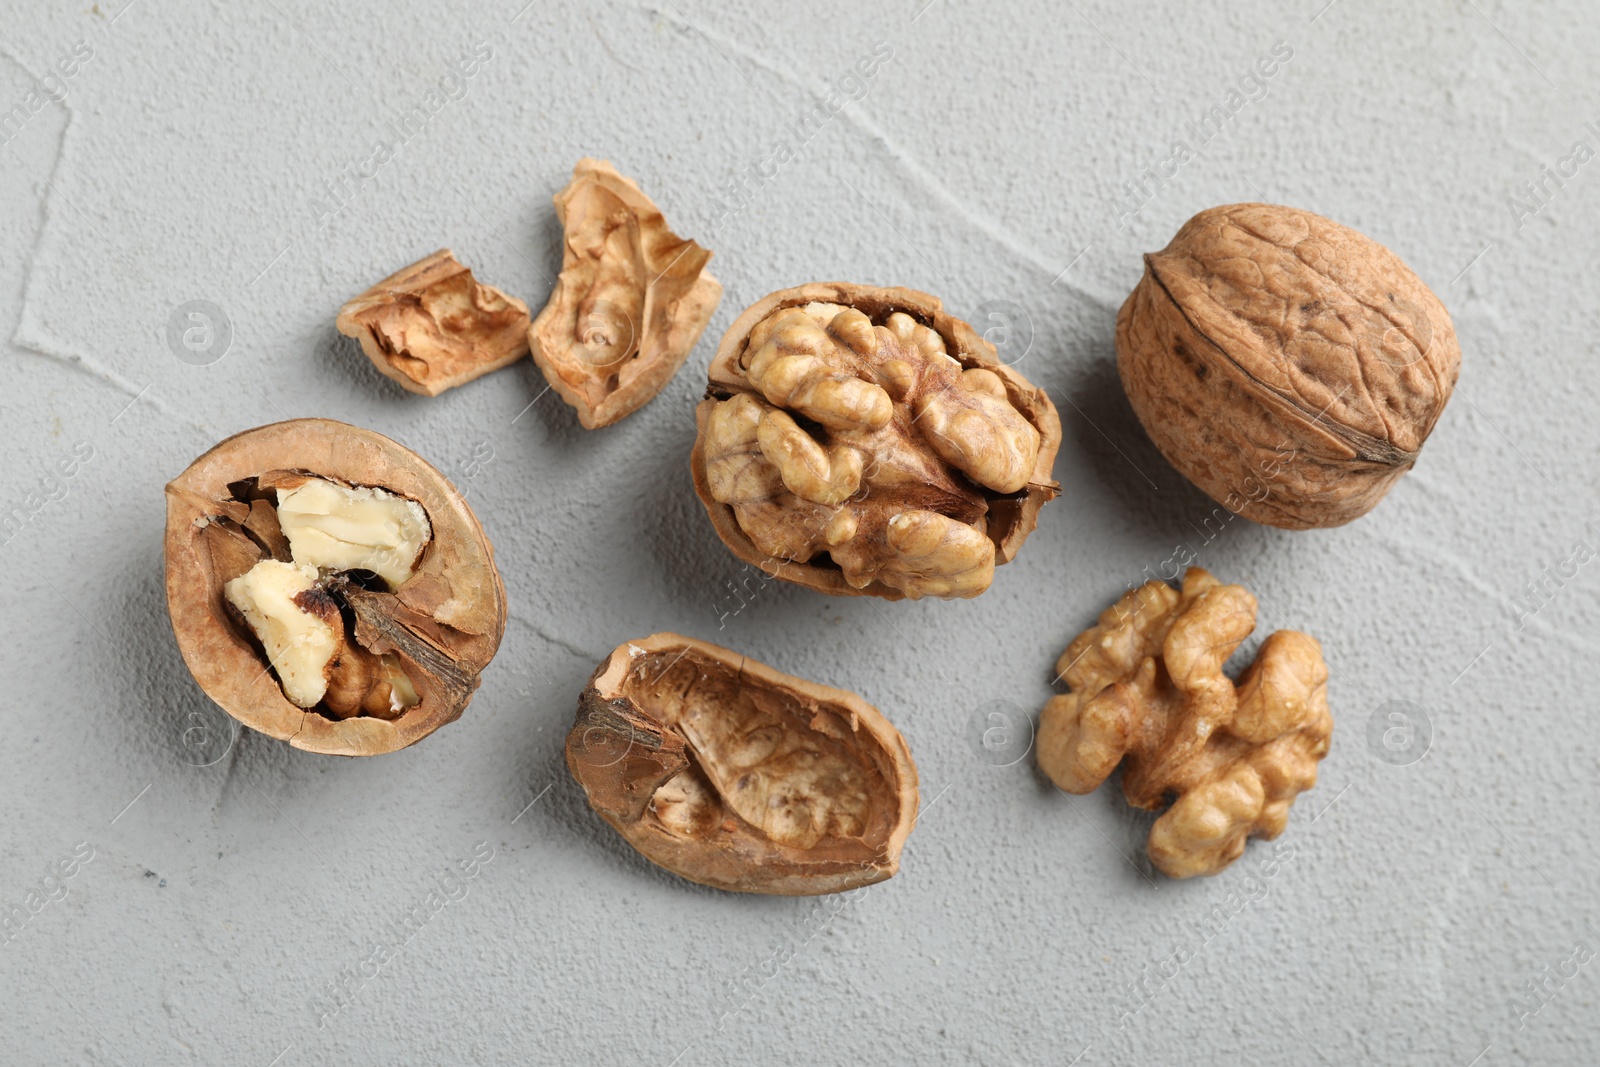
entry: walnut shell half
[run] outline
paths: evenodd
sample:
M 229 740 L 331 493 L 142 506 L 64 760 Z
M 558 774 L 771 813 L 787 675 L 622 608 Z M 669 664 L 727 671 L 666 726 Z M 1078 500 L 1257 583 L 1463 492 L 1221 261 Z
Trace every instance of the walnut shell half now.
M 891 878 L 918 808 L 917 773 L 904 739 L 879 711 L 856 694 L 795 678 L 714 645 L 667 632 L 621 645 L 597 668 L 580 699 L 578 716 L 565 744 L 568 766 L 596 811 L 647 859 L 689 880 L 724 890 L 792 896 L 840 892 Z
M 938 298 L 915 290 L 816 282 L 770 294 L 743 312 L 725 334 L 709 369 L 709 387 L 697 411 L 699 433 L 690 459 L 695 487 L 721 540 L 741 559 L 779 577 L 826 593 L 885 597 L 972 597 L 989 588 L 995 566 L 1010 561 L 1036 525 L 1038 510 L 1060 490 L 1050 475 L 1061 437 L 1059 418 L 1046 393 L 995 359 L 995 349 L 967 323 L 948 314 Z
M 1392 251 L 1363 235 L 1315 214 L 1287 207 L 1253 203 L 1211 208 L 1192 217 L 1161 252 L 1146 255 L 1144 276 L 1120 311 L 1115 332 L 1120 375 L 1131 404 L 1153 441 L 1172 465 L 1222 505 L 1255 521 L 1290 529 L 1337 526 L 1367 513 L 1413 463 L 1454 389 L 1461 355 L 1450 317 L 1439 299 Z
M 652 200 L 607 161 L 584 158 L 575 165 L 571 182 L 553 197 L 564 231 L 563 267 L 549 301 L 527 331 L 533 357 L 551 387 L 577 412 L 582 425 L 589 430 L 610 425 L 649 402 L 679 369 L 702 334 L 722 295 L 721 284 L 705 269 L 713 254 L 692 240 L 676 237 Z
M 195 461 L 166 487 L 165 577 L 170 618 L 185 663 L 208 696 L 243 724 L 302 749 L 338 755 L 372 755 L 404 748 L 460 717 L 504 633 L 506 597 L 489 541 L 467 504 L 441 473 L 416 454 L 375 432 L 326 419 L 300 419 L 260 427 L 227 438 Z M 338 571 L 297 560 L 272 498 L 313 480 L 347 488 L 351 495 L 380 493 L 419 506 L 425 517 L 422 548 L 410 548 L 393 587 L 368 570 Z M 336 652 L 324 669 L 327 696 L 312 708 L 291 703 L 256 630 L 224 592 L 231 582 L 269 564 L 283 572 L 290 563 L 315 582 L 293 602 L 331 629 Z M 408 696 L 389 701 L 391 688 Z

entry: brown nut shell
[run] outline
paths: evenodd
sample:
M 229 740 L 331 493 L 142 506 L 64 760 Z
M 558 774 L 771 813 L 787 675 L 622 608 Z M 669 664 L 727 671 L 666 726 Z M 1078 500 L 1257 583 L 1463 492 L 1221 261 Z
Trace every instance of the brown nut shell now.
M 166 487 L 165 581 L 171 622 L 183 658 L 204 693 L 243 724 L 301 749 L 336 755 L 373 755 L 405 748 L 460 717 L 503 635 L 507 604 L 490 543 L 466 502 L 438 470 L 414 453 L 376 432 L 325 419 L 300 419 L 263 426 L 229 437 L 197 459 Z M 272 509 L 239 501 L 233 487 L 248 480 L 293 484 L 297 472 L 357 486 L 376 487 L 418 503 L 427 515 L 433 533 L 410 578 L 390 593 L 347 586 L 338 591 L 354 621 L 351 635 L 367 653 L 397 655 L 421 701 L 392 719 L 364 715 L 341 720 L 290 703 L 248 628 L 232 614 L 222 592 L 225 583 L 285 549 Z
M 1050 473 L 1061 441 L 1061 424 L 1048 394 L 996 359 L 996 349 L 966 322 L 947 313 L 938 297 L 912 289 L 833 282 L 809 284 L 774 292 L 747 308 L 727 330 L 710 365 L 708 390 L 696 413 L 699 430 L 691 457 L 693 483 L 719 537 L 737 557 L 773 576 L 834 595 L 870 595 L 892 600 L 923 596 L 974 596 L 986 589 L 994 566 L 1011 561 L 1036 525 L 1039 509 L 1060 492 Z M 842 485 L 838 500 L 811 490 L 803 501 L 790 494 L 776 498 L 773 522 L 794 527 L 823 523 L 843 509 L 878 513 L 876 528 L 863 521 L 852 549 L 870 564 L 896 554 L 881 518 L 899 513 L 931 515 L 957 533 L 967 526 L 985 546 L 988 572 L 963 586 L 953 582 L 944 587 L 878 578 L 855 585 L 819 540 L 790 555 L 764 551 L 733 505 L 718 498 L 709 469 L 715 460 L 708 430 L 720 405 L 743 396 L 778 409 L 785 430 L 804 425 L 808 434 L 822 437 L 811 454 L 859 452 L 860 479 L 852 480 L 854 468 L 833 473 Z M 839 351 L 853 345 L 857 356 L 871 348 L 874 328 L 879 334 L 878 352 L 825 370 L 850 390 L 841 402 L 861 405 L 853 416 L 884 429 L 851 435 L 805 417 L 806 398 L 771 405 L 772 388 L 752 381 L 752 336 L 762 343 L 781 331 L 773 327 L 777 313 L 810 305 L 836 305 L 866 317 L 832 338 Z M 973 399 L 1014 421 L 1031 439 L 1026 446 L 985 470 L 983 449 L 966 448 L 945 427 L 972 417 Z M 954 382 L 985 381 L 993 396 L 951 388 L 950 379 L 935 380 L 926 367 L 942 356 L 927 357 L 925 366 L 906 369 L 902 357 L 915 348 L 909 333 L 919 331 L 954 361 Z M 880 335 L 897 313 L 913 320 L 904 348 L 890 353 Z M 963 472 L 991 470 L 991 480 L 1012 480 L 999 492 Z M 991 446 L 1005 434 L 991 425 L 982 431 Z M 807 514 L 810 501 L 827 500 L 832 509 Z M 959 397 L 954 417 L 940 407 L 948 397 Z M 874 471 L 884 471 L 883 485 L 874 484 Z
M 1450 317 L 1439 299 L 1393 252 L 1364 235 L 1318 215 L 1288 207 L 1253 203 L 1210 208 L 1189 219 L 1165 249 L 1145 256 L 1145 274 L 1120 311 L 1115 332 L 1120 375 L 1131 404 L 1155 444 L 1172 465 L 1222 505 L 1257 522 L 1290 529 L 1337 526 L 1368 512 L 1413 463 L 1451 395 L 1459 372 L 1460 350 Z
M 458 262 L 450 249 L 442 249 L 384 279 L 344 305 L 335 321 L 339 332 L 357 339 L 376 369 L 411 392 L 430 397 L 511 364 L 527 354 L 528 307 L 523 301 L 476 281 L 470 269 Z
M 567 764 L 596 811 L 648 860 L 694 882 L 729 891 L 795 896 L 840 892 L 891 878 L 918 808 L 917 774 L 904 738 L 879 711 L 856 694 L 796 678 L 711 644 L 667 632 L 621 645 L 596 669 L 580 699 L 578 715 L 566 743 Z
M 706 268 L 713 254 L 692 240 L 677 238 L 652 200 L 608 161 L 584 158 L 575 165 L 571 182 L 552 198 L 564 231 L 563 267 L 548 303 L 527 330 L 533 358 L 552 388 L 578 413 L 581 425 L 590 430 L 610 425 L 651 401 L 677 371 L 701 336 L 722 295 L 722 287 Z

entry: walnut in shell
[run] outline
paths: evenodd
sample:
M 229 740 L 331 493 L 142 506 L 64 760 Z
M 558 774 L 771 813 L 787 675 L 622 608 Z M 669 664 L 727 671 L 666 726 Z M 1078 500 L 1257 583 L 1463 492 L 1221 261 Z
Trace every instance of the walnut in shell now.
M 1150 811 L 1168 807 L 1151 829 L 1147 850 L 1156 867 L 1174 878 L 1217 874 L 1243 853 L 1249 835 L 1272 840 L 1284 829 L 1293 799 L 1315 785 L 1318 763 L 1328 750 L 1333 725 L 1326 698 L 1327 671 L 1318 641 L 1297 631 L 1277 631 L 1264 640 L 1255 659 L 1235 684 L 1222 671 L 1223 664 L 1255 627 L 1256 599 L 1240 585 L 1224 585 L 1202 568 L 1190 568 L 1180 590 L 1155 580 L 1127 593 L 1069 645 L 1056 666 L 1072 692 L 1052 698 L 1042 713 L 1035 752 L 1039 767 L 1063 790 L 1080 794 L 1094 791 L 1121 762 L 1123 791 L 1129 804 Z
M 1050 473 L 1060 441 L 1060 423 L 1048 395 L 996 360 L 993 347 L 964 322 L 947 314 L 938 298 L 908 289 L 821 282 L 773 293 L 746 310 L 727 331 L 711 364 L 709 388 L 697 411 L 699 431 L 691 459 L 695 487 L 720 537 L 738 557 L 774 575 L 831 594 L 872 594 L 890 599 L 977 596 L 989 587 L 996 565 L 1011 560 L 1034 527 L 1040 507 L 1060 490 Z
M 568 766 L 596 811 L 648 860 L 692 881 L 725 890 L 793 896 L 840 892 L 887 879 L 895 873 L 918 807 L 917 774 L 904 738 L 877 709 L 855 694 L 795 678 L 717 646 L 668 632 L 621 645 L 597 668 L 580 699 L 578 716 L 565 744 Z
M 419 456 L 372 431 L 322 419 L 300 419 L 257 428 L 228 438 L 203 455 L 167 486 L 166 589 L 173 628 L 184 660 L 205 693 L 243 724 L 303 749 L 340 755 L 372 755 L 408 746 L 461 715 L 504 634 L 506 600 L 487 537 L 466 503 L 443 476 Z
M 721 285 L 705 268 L 713 253 L 671 232 L 661 212 L 630 178 L 622 176 L 609 162 L 586 158 L 575 165 L 571 182 L 553 198 L 564 231 L 563 267 L 549 302 L 528 330 L 533 357 L 553 389 L 577 411 L 582 426 L 591 429 L 608 426 L 648 403 L 678 370 L 704 330 L 722 295 Z
M 335 323 L 341 333 L 355 338 L 378 370 L 412 392 L 430 397 L 517 361 L 527 353 L 528 306 L 522 301 L 475 281 L 471 271 L 456 260 L 450 249 L 443 249 L 381 281 L 344 305 Z
M 1157 447 L 1178 470 L 1225 507 L 1256 521 L 1290 529 L 1336 526 L 1369 511 L 1413 463 L 1450 397 L 1459 372 L 1460 352 L 1451 320 L 1442 303 L 1392 251 L 1357 232 L 1310 212 L 1266 204 L 1241 204 L 1203 210 L 1187 222 L 1163 251 L 1145 256 L 1145 274 L 1120 311 L 1115 332 L 1120 374 L 1133 408 Z

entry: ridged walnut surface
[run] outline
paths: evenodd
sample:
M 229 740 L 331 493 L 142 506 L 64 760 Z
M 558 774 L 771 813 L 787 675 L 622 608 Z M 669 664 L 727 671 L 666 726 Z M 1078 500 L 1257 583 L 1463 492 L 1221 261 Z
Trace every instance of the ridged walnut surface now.
M 1202 568 L 1190 568 L 1180 591 L 1159 580 L 1130 591 L 1071 643 L 1056 666 L 1072 692 L 1051 699 L 1042 713 L 1037 739 L 1037 762 L 1061 789 L 1080 794 L 1094 791 L 1121 763 L 1123 792 L 1131 806 L 1166 812 L 1153 824 L 1148 852 L 1158 869 L 1175 878 L 1217 874 L 1242 854 L 1249 836 L 1273 839 L 1283 830 L 1296 795 L 1315 786 L 1318 763 L 1327 752 L 1333 727 L 1326 697 L 1327 670 L 1317 640 L 1295 631 L 1279 631 L 1268 636 L 1236 684 L 1223 674 L 1222 666 L 1255 627 L 1256 599 L 1239 585 L 1223 585 Z
M 894 874 L 918 807 L 917 774 L 904 739 L 877 709 L 855 694 L 795 678 L 717 646 L 668 632 L 621 645 L 598 667 L 584 692 L 566 745 L 567 763 L 595 810 L 647 859 L 694 882 L 732 891 L 794 896 L 839 892 L 885 880 Z
M 1341 525 L 1369 511 L 1413 463 L 1453 392 L 1461 356 L 1451 319 L 1438 298 L 1392 251 L 1359 233 L 1313 213 L 1254 202 L 1214 208 L 1191 217 L 1164 250 L 1145 256 L 1145 274 L 1120 311 L 1115 332 L 1120 374 L 1133 409 L 1156 445 L 1176 468 L 1225 507 L 1258 522 L 1293 529 Z

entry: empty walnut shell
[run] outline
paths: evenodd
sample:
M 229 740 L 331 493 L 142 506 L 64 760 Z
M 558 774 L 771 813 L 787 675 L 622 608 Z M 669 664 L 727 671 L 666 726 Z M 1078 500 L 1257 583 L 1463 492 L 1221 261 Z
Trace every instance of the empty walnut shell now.
M 528 306 L 520 300 L 475 280 L 470 269 L 459 263 L 449 249 L 442 249 L 386 278 L 344 305 L 335 323 L 341 333 L 358 339 L 364 352 L 379 371 L 413 393 L 433 396 L 515 362 L 527 353 Z
M 1450 317 L 1438 298 L 1392 251 L 1357 232 L 1310 212 L 1266 204 L 1241 204 L 1203 210 L 1187 222 L 1163 251 L 1145 256 L 1145 274 L 1118 314 L 1116 337 L 1120 375 L 1132 406 L 1155 444 L 1173 466 L 1225 507 L 1258 522 L 1290 529 L 1337 526 L 1369 511 L 1412 464 L 1450 397 L 1459 372 L 1460 352 Z
M 855 694 L 795 678 L 717 646 L 668 632 L 621 645 L 597 668 L 580 699 L 578 716 L 565 744 L 568 765 L 596 811 L 648 860 L 695 882 L 730 891 L 796 896 L 840 892 L 893 876 L 918 807 L 917 774 L 905 740 L 877 709 Z
M 390 752 L 413 744 L 461 715 L 502 638 L 506 615 L 505 595 L 488 540 L 470 508 L 442 474 L 415 453 L 372 431 L 325 419 L 301 419 L 259 427 L 223 440 L 166 486 L 165 576 L 169 611 L 176 639 L 187 666 L 207 695 L 244 725 L 308 751 L 351 756 Z M 359 581 L 334 578 L 327 589 L 347 627 L 346 639 L 369 654 L 397 656 L 420 701 L 391 719 L 361 715 L 339 719 L 324 707 L 305 709 L 287 700 L 258 640 L 224 598 L 224 585 L 266 559 L 290 560 L 289 549 L 264 486 L 305 474 L 355 487 L 374 487 L 418 503 L 432 530 L 409 578 L 390 592 L 363 587 Z
M 533 358 L 553 389 L 578 413 L 581 424 L 588 430 L 611 425 L 651 400 L 677 371 L 702 334 L 722 295 L 721 284 L 705 269 L 713 253 L 690 240 L 677 238 L 652 200 L 608 162 L 586 158 L 575 165 L 571 182 L 553 198 L 564 231 L 563 266 L 553 293 L 528 331 Z
M 694 484 L 719 537 L 740 558 L 774 576 L 831 594 L 901 597 L 971 597 L 988 589 L 996 565 L 1010 562 L 1035 526 L 1040 507 L 1060 491 L 1050 474 L 1061 437 L 1059 418 L 1046 393 L 995 359 L 995 349 L 967 323 L 946 313 L 939 298 L 915 290 L 817 282 L 773 293 L 746 309 L 728 329 L 710 366 L 706 397 L 697 408 L 698 432 L 691 459 Z

